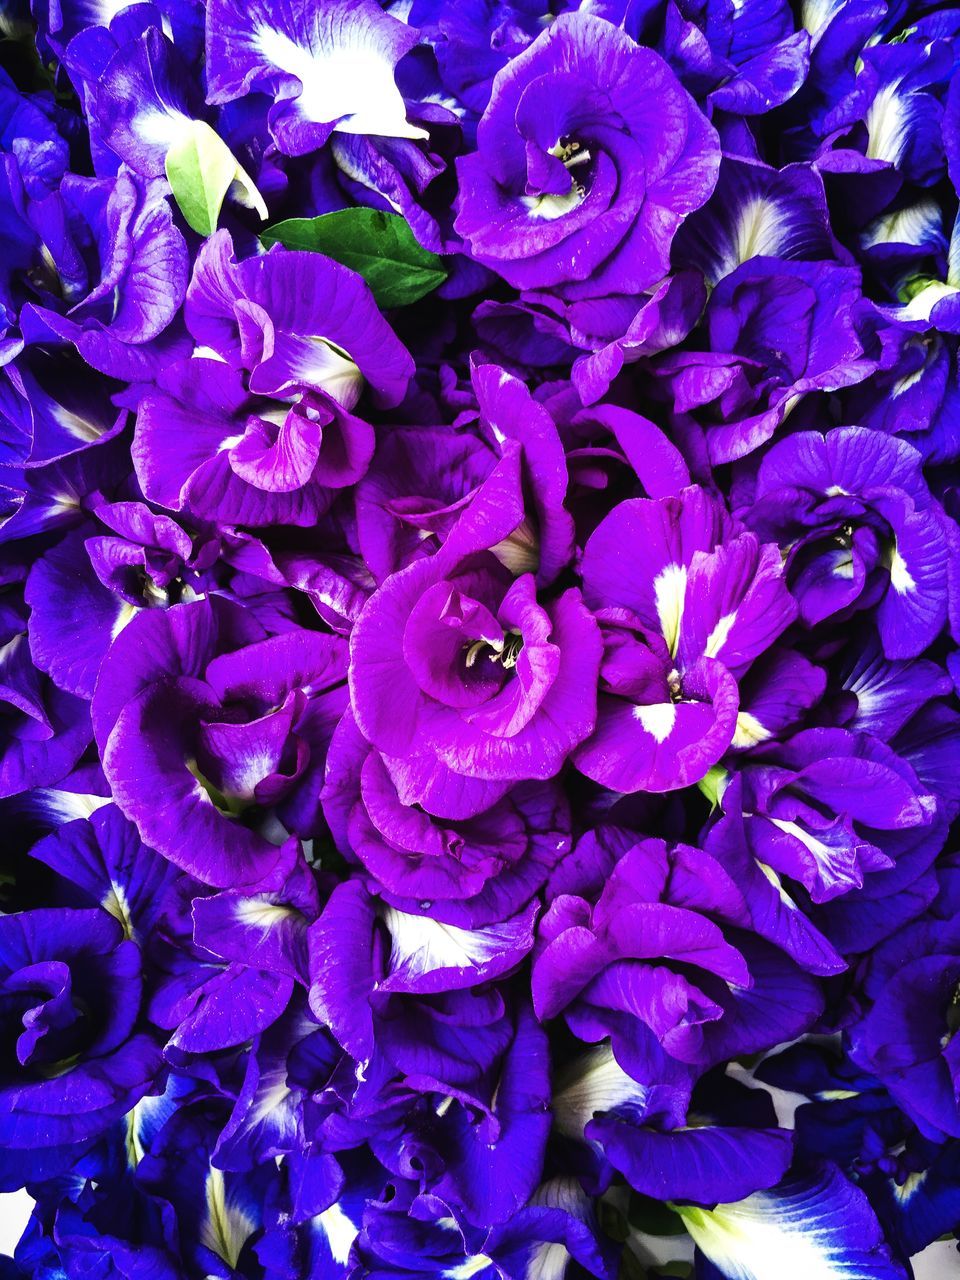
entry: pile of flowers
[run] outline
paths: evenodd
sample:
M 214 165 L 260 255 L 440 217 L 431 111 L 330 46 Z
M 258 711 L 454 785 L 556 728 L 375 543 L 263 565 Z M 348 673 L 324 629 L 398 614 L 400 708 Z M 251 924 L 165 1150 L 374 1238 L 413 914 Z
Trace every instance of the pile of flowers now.
M 960 858 L 950 828 L 960 813 L 960 231 L 960 11 L 932 0 L 527 0 L 18 0 L 0 19 L 0 822 L 0 1192 L 26 1187 L 36 1207 L 3 1280 L 631 1279 L 666 1274 L 742 1280 L 907 1280 L 913 1256 L 960 1226 Z

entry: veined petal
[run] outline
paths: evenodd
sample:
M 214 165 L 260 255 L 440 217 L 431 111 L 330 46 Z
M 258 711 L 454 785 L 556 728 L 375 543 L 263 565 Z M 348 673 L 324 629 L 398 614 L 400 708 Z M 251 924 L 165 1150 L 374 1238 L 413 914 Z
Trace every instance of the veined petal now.
M 811 1174 L 793 1176 L 769 1191 L 760 1191 L 738 1202 L 704 1210 L 678 1204 L 677 1209 L 700 1250 L 728 1280 L 905 1280 L 906 1270 L 892 1258 L 876 1218 L 865 1196 L 833 1165 L 825 1165 Z

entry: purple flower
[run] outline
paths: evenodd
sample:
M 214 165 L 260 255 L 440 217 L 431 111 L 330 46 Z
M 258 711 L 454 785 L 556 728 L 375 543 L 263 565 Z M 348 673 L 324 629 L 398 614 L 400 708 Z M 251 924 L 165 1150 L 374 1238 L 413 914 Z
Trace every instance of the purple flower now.
M 515 914 L 526 904 L 570 848 L 568 806 L 555 783 L 524 782 L 474 816 L 434 817 L 422 807 L 402 804 L 395 781 L 380 755 L 365 741 L 348 713 L 340 723 L 330 744 L 323 797 L 324 813 L 342 851 L 350 851 L 378 883 L 385 901 L 405 911 L 428 910 L 435 918 L 466 928 L 491 924 Z
M 526 492 L 531 499 L 513 531 L 492 546 L 493 553 L 511 572 L 536 571 L 538 586 L 549 584 L 568 563 L 573 552 L 573 522 L 563 503 L 567 485 L 567 470 L 560 438 L 548 407 L 536 401 L 521 381 L 497 366 L 473 360 L 470 379 L 476 396 L 476 413 L 466 408 L 452 428 L 393 430 L 380 441 L 370 470 L 357 488 L 357 534 L 366 562 L 379 581 L 445 542 L 462 537 L 491 502 L 522 509 Z
M 119 807 L 136 824 L 146 842 L 204 883 L 221 886 L 256 885 L 282 866 L 280 847 L 250 819 L 266 810 L 294 811 L 318 784 L 331 722 L 343 709 L 344 643 L 332 635 L 297 630 L 270 637 L 242 609 L 214 598 L 163 610 L 145 610 L 119 634 L 104 662 L 93 705 L 94 724 L 106 774 Z M 300 810 L 304 830 L 309 829 L 309 816 Z
M 778 443 L 761 461 L 752 502 L 737 513 L 762 537 L 779 542 L 787 553 L 786 580 L 799 605 L 801 620 L 810 627 L 847 618 L 856 610 L 874 608 L 883 649 L 889 658 L 915 657 L 938 636 L 947 615 L 946 573 L 947 541 L 943 514 L 931 496 L 921 470 L 921 457 L 908 443 L 863 428 L 847 427 L 826 433 L 802 432 Z
M 0 794 L 7 796 L 55 783 L 68 774 L 90 742 L 91 735 L 89 713 L 82 700 L 58 688 L 33 665 L 29 647 L 27 609 L 9 592 L 0 604 L 0 703 L 3 709 L 3 741 L 0 747 Z
M 143 608 L 163 607 L 202 592 L 201 579 L 194 566 L 208 567 L 217 553 L 216 543 L 201 541 L 195 556 L 191 537 L 169 517 L 154 515 L 144 504 L 130 503 L 103 504 L 97 508 L 98 525 L 87 524 L 67 535 L 32 566 L 24 595 L 32 611 L 28 627 L 33 660 L 62 689 L 89 699 L 93 694 L 100 665 L 117 633 Z
M 704 203 L 714 187 L 720 154 L 715 133 L 662 59 L 601 19 L 581 13 L 560 15 L 533 43 L 497 74 L 489 104 L 477 129 L 478 150 L 457 162 L 461 189 L 456 227 L 476 260 L 496 270 L 517 288 L 558 288 L 567 299 L 646 290 L 667 273 L 672 237 L 685 216 Z
M 781 953 L 750 936 L 748 909 L 736 883 L 710 854 L 684 845 L 670 847 L 660 840 L 639 838 L 620 828 L 604 828 L 585 837 L 588 847 L 577 850 L 582 871 L 554 898 L 539 926 L 532 980 L 534 1006 L 541 1020 L 563 1014 L 575 1036 L 593 1044 L 610 1037 L 614 1058 L 634 1080 L 646 1086 L 672 1085 L 683 1099 L 701 1072 L 726 1057 L 753 1051 L 799 1034 L 813 1022 L 821 1003 L 816 985 Z
M 319 254 L 288 252 L 278 246 L 265 255 L 235 263 L 226 233 L 212 237 L 196 266 L 187 299 L 186 321 L 200 349 L 193 359 L 167 369 L 140 402 L 133 456 L 145 496 L 174 510 L 245 525 L 312 524 L 330 507 L 336 490 L 355 484 L 365 471 L 374 448 L 373 428 L 350 412 L 369 381 L 374 401 L 391 406 L 403 395 L 411 369 L 409 357 L 378 312 L 366 285 L 353 273 Z
M 719 825 L 707 846 L 717 851 L 713 840 L 723 842 L 740 864 L 747 849 L 777 890 L 780 900 L 778 929 L 800 930 L 794 944 L 781 943 L 794 954 L 809 943 L 822 950 L 822 940 L 813 936 L 803 913 L 842 953 L 865 951 L 923 910 L 935 888 L 929 869 L 945 838 L 946 816 L 905 758 L 869 735 L 824 728 L 799 731 L 783 742 L 760 745 L 743 758 L 742 791 L 721 789 L 720 804 L 737 818 L 722 836 Z
M 321 391 L 348 410 L 354 408 L 368 383 L 373 403 L 390 408 L 402 399 L 413 371 L 412 360 L 377 309 L 367 285 L 355 273 L 321 254 L 286 250 L 278 244 L 265 253 L 238 261 L 228 232 L 217 232 L 206 242 L 195 263 L 186 301 L 185 321 L 197 344 L 224 362 L 247 372 L 249 390 L 255 395 L 282 397 L 293 388 L 306 387 Z
M 945 877 L 940 897 L 928 914 L 897 934 L 873 954 L 865 985 L 872 1006 L 851 1033 L 851 1055 L 857 1064 L 875 1075 L 925 1136 L 937 1141 L 960 1136 L 960 1110 L 957 1103 L 960 1066 L 957 1061 L 957 993 L 960 982 L 960 939 L 957 928 L 957 868 L 951 866 Z
M 712 465 L 729 462 L 754 451 L 773 436 L 800 398 L 812 392 L 832 391 L 857 383 L 873 372 L 876 364 L 865 357 L 858 326 L 863 307 L 858 271 L 826 262 L 813 263 L 760 257 L 750 259 L 722 279 L 712 293 L 705 314 L 699 349 L 669 351 L 650 362 L 656 377 L 654 393 L 667 403 L 678 432 L 694 441 L 703 438 Z
M 550 601 L 539 601 L 531 573 L 514 579 L 492 554 L 479 550 L 461 557 L 445 553 L 415 563 L 387 580 L 368 602 L 351 635 L 350 686 L 354 714 L 362 734 L 382 752 L 404 799 L 455 816 L 434 793 L 459 792 L 462 817 L 489 804 L 489 784 L 554 777 L 570 751 L 593 730 L 600 649 L 599 630 L 574 587 Z
M 0 918 L 0 983 L 2 987 L 5 1058 L 0 1096 L 0 1132 L 3 1136 L 0 1164 L 0 1186 L 7 1190 L 64 1172 L 150 1089 L 159 1067 L 159 1046 L 150 1035 L 138 1030 L 142 987 L 140 953 L 116 918 L 103 909 L 50 908 L 8 914 Z
M 272 135 L 282 153 L 296 157 L 321 147 L 334 132 L 396 138 L 426 138 L 426 131 L 408 122 L 405 103 L 395 82 L 395 63 L 417 43 L 417 32 L 385 13 L 374 0 L 333 0 L 320 9 L 298 0 L 281 9 L 259 0 L 252 5 L 230 0 L 216 0 L 207 11 L 207 56 L 208 100 L 220 105 L 254 91 L 268 92 L 275 101 L 268 118 Z
M 693 486 L 674 497 L 629 500 L 616 507 L 591 535 L 582 557 L 586 601 L 596 610 L 605 636 L 597 730 L 577 752 L 574 760 L 581 772 L 615 791 L 667 790 L 696 783 L 725 752 L 738 733 L 738 680 L 795 616 L 795 607 L 785 587 L 778 548 L 740 531 L 717 500 Z M 642 559 L 632 549 L 643 546 Z

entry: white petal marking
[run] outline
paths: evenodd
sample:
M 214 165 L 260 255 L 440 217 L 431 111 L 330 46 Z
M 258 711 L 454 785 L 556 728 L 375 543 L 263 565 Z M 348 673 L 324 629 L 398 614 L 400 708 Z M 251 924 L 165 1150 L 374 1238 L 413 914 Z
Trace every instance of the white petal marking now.
M 223 1172 L 217 1168 L 211 1167 L 206 1180 L 206 1212 L 200 1232 L 200 1242 L 218 1256 L 231 1267 L 235 1268 L 244 1245 L 256 1229 L 256 1224 L 235 1204 L 231 1204 L 227 1196 Z
M 771 737 L 771 733 L 752 713 L 744 711 L 738 714 L 734 736 L 732 742 L 733 747 L 742 749 L 755 746 Z
M 687 579 L 686 567 L 674 563 L 665 567 L 655 578 L 653 586 L 657 612 L 663 634 L 672 657 L 676 656 L 679 638 L 679 632 L 683 614 Z
M 634 709 L 633 715 L 640 723 L 642 727 L 659 744 L 663 743 L 669 736 L 675 724 L 677 715 L 676 705 L 671 702 L 666 703 L 643 705 L 637 705 Z
M 476 969 L 503 951 L 503 930 L 498 927 L 469 931 L 433 919 L 404 912 L 392 907 L 385 907 L 382 917 L 391 937 L 390 969 L 407 966 L 415 973 L 419 974 L 445 968 Z
M 716 658 L 725 644 L 736 621 L 737 614 L 735 610 L 733 613 L 721 617 L 708 638 L 704 651 L 704 656 L 711 658 Z
M 297 108 L 304 118 L 319 123 L 337 120 L 334 132 L 425 140 L 429 133 L 407 122 L 405 102 L 396 86 L 392 64 L 379 53 L 371 37 L 365 38 L 358 29 L 341 33 L 344 40 L 328 50 L 305 49 L 284 32 L 262 25 L 254 34 L 255 44 L 267 62 L 299 80 L 302 86 Z
M 599 1112 L 609 1111 L 631 1100 L 641 1104 L 648 1091 L 626 1073 L 616 1061 L 609 1040 L 577 1058 L 557 1078 L 552 1107 L 555 1128 L 562 1135 L 582 1141 L 585 1125 Z
M 346 1214 L 338 1203 L 334 1203 L 312 1221 L 319 1226 L 325 1235 L 334 1261 L 344 1266 L 348 1261 L 351 1248 L 359 1230 Z

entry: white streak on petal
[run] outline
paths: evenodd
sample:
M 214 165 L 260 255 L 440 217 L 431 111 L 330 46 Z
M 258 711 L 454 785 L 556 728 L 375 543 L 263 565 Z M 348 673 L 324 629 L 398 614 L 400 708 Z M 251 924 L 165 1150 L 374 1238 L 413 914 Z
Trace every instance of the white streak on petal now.
M 92 442 L 100 438 L 104 430 L 103 426 L 68 409 L 63 405 L 52 403 L 50 407 L 51 414 L 58 423 L 62 427 L 71 435 L 78 439 L 88 442 Z
M 235 1268 L 245 1243 L 256 1229 L 256 1225 L 239 1206 L 230 1202 L 227 1196 L 223 1172 L 217 1168 L 211 1166 L 206 1181 L 206 1213 L 202 1222 L 199 1242 L 216 1254 L 231 1267 Z
M 738 211 L 733 235 L 734 261 L 729 265 L 728 271 L 756 256 L 776 257 L 781 253 L 786 238 L 787 216 L 777 203 L 761 196 L 753 196 Z
M 499 954 L 503 948 L 502 932 L 498 927 L 469 931 L 427 917 L 410 914 L 391 907 L 384 907 L 383 918 L 391 937 L 390 968 L 395 969 L 405 965 L 414 973 L 420 974 L 446 968 L 475 969 Z
M 891 586 L 897 594 L 903 595 L 916 590 L 916 584 L 896 546 L 894 546 L 890 555 L 889 569 Z
M 446 1280 L 467 1280 L 485 1270 L 492 1265 L 491 1259 L 486 1254 L 476 1254 L 469 1257 L 462 1263 L 442 1273 Z
M 901 319 L 914 320 L 929 320 L 933 307 L 945 298 L 953 296 L 958 292 L 958 288 L 948 283 L 934 280 L 912 297 L 909 302 L 899 310 L 898 315 Z
M 560 1134 L 582 1141 L 585 1126 L 597 1113 L 609 1111 L 629 1102 L 643 1103 L 647 1090 L 626 1073 L 616 1061 L 609 1040 L 579 1057 L 558 1076 L 552 1103 L 554 1126 Z
M 135 932 L 133 928 L 129 904 L 123 887 L 111 881 L 111 885 L 101 901 L 101 907 L 114 917 L 122 926 L 127 939 L 135 939 Z
M 804 0 L 801 11 L 801 25 L 815 39 L 843 6 L 844 0 Z
M 644 730 L 652 736 L 657 743 L 663 743 L 669 736 L 676 722 L 677 712 L 675 704 L 669 703 L 639 705 L 634 708 L 633 715 L 640 723 Z
M 570 191 L 562 195 L 549 193 L 537 196 L 519 196 L 520 201 L 533 217 L 548 221 L 556 220 L 575 210 L 585 199 L 585 192 L 572 181 Z
M 926 243 L 940 233 L 942 222 L 940 205 L 932 200 L 921 200 L 900 210 L 885 215 L 872 222 L 861 235 L 861 244 L 865 249 L 879 244 L 896 243 L 919 245 Z
M 537 1246 L 527 1264 L 524 1280 L 563 1280 L 571 1256 L 564 1244 L 557 1242 L 546 1242 Z
M 325 1234 L 334 1261 L 344 1266 L 348 1261 L 351 1248 L 359 1229 L 349 1218 L 337 1202 L 321 1213 L 313 1221 Z
M 266 931 L 299 914 L 291 908 L 273 903 L 264 898 L 243 898 L 238 901 L 235 907 L 235 918 L 241 924 Z
M 686 566 L 670 564 L 657 575 L 653 585 L 657 611 L 661 626 L 662 633 L 667 643 L 671 656 L 676 657 L 679 638 L 679 632 L 683 614 L 687 576 Z
M 392 64 L 380 52 L 372 36 L 364 37 L 359 28 L 342 32 L 336 46 L 320 50 L 303 48 L 284 32 L 262 25 L 254 34 L 255 44 L 267 62 L 300 81 L 302 88 L 297 108 L 304 118 L 317 123 L 337 122 L 334 132 L 425 140 L 428 132 L 407 122 L 405 102 L 396 85 Z
M 904 95 L 900 93 L 900 83 L 898 81 L 884 86 L 876 95 L 867 113 L 865 121 L 868 137 L 867 158 L 885 161 L 893 165 L 899 164 L 908 139 L 908 114 Z
M 738 714 L 735 731 L 732 742 L 733 747 L 742 749 L 755 746 L 764 741 L 768 740 L 772 735 L 752 713 L 744 711 Z
M 705 657 L 714 658 L 718 656 L 729 636 L 737 617 L 736 610 L 732 613 L 721 617 L 708 638 L 704 652 Z

